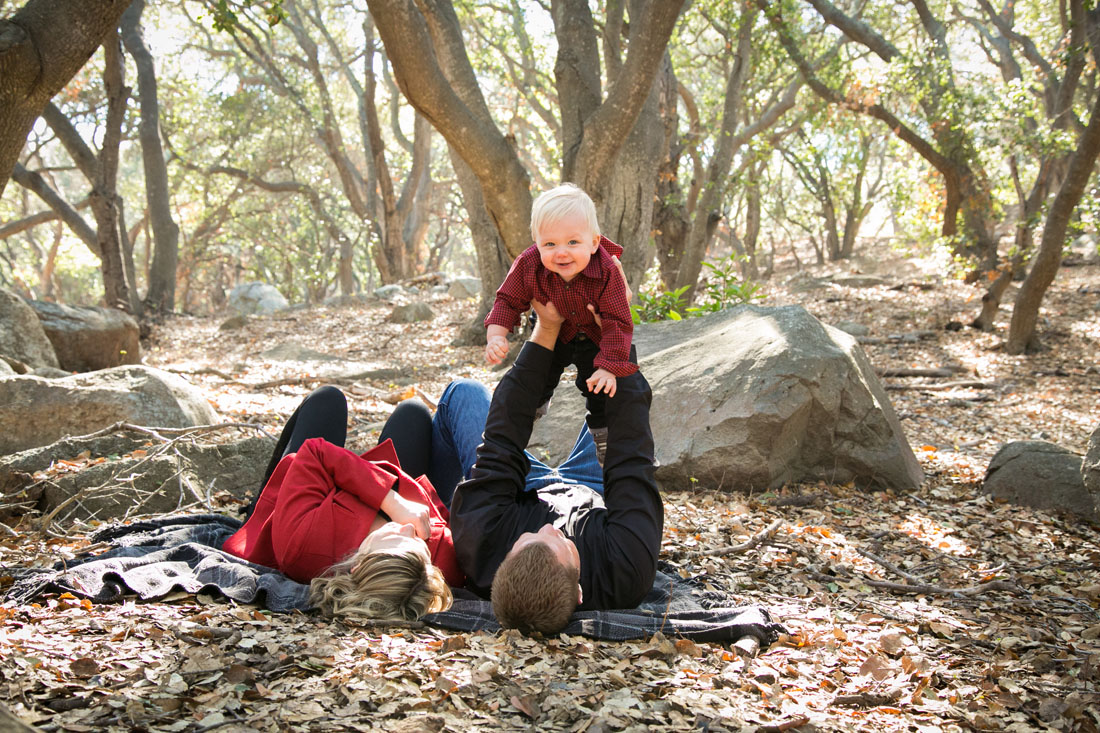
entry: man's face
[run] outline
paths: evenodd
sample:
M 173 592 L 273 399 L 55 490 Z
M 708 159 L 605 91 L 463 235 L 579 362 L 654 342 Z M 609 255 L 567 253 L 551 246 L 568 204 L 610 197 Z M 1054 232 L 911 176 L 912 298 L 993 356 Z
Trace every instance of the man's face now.
M 549 270 L 556 273 L 566 282 L 570 282 L 587 266 L 599 243 L 599 236 L 592 232 L 585 216 L 579 212 L 572 212 L 555 221 L 545 222 L 538 234 L 536 241 L 542 264 Z
M 574 542 L 558 529 L 547 523 L 535 533 L 530 532 L 524 533 L 515 541 L 510 552 L 515 552 L 530 544 L 540 542 L 548 546 L 562 565 L 566 567 L 576 569 L 579 573 L 580 561 L 578 550 Z

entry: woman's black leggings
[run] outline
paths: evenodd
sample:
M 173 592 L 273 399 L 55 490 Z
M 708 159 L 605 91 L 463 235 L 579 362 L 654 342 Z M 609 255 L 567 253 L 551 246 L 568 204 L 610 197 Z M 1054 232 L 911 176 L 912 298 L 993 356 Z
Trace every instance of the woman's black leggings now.
M 277 442 L 257 493 L 247 510 L 246 517 L 251 516 L 260 494 L 283 457 L 298 451 L 306 440 L 319 437 L 342 448 L 346 443 L 348 410 L 346 396 L 335 386 L 324 386 L 315 390 L 305 398 L 288 420 Z M 383 427 L 379 441 L 392 440 L 403 470 L 414 477 L 427 474 L 431 456 L 432 416 L 427 406 L 419 400 L 406 400 L 398 405 Z

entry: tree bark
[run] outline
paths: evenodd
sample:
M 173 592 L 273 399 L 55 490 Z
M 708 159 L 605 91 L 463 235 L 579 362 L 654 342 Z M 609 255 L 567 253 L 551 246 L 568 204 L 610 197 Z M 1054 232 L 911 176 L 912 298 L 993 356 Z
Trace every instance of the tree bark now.
M 4 191 L 27 136 L 46 103 L 80 70 L 102 42 L 107 33 L 114 28 L 130 0 L 30 0 L 10 18 L 0 19 L 0 195 Z
M 36 172 L 29 171 L 17 162 L 12 172 L 12 179 L 25 188 L 33 192 L 54 211 L 57 215 L 96 256 L 102 260 L 102 251 L 95 231 L 76 210 L 76 208 L 70 205 Z M 90 205 L 92 201 L 90 196 L 84 203 Z
M 174 307 L 178 253 L 179 228 L 172 218 L 167 168 L 159 131 L 159 105 L 154 60 L 145 43 L 140 23 L 145 4 L 144 0 L 136 0 L 122 16 L 121 27 L 123 41 L 136 66 L 140 101 L 140 116 L 139 135 L 141 143 L 147 204 L 152 225 L 154 253 L 144 305 L 154 311 L 172 311 Z
M 1034 259 L 1030 270 L 1021 287 L 1013 308 L 1006 348 L 1007 353 L 1016 354 L 1037 350 L 1041 346 L 1036 330 L 1039 309 L 1046 291 L 1053 280 L 1061 263 L 1062 251 L 1070 219 L 1082 196 L 1100 152 L 1100 93 L 1093 100 L 1088 126 L 1078 141 L 1078 146 L 1071 156 L 1067 173 L 1049 209 L 1039 249 Z M 1100 53 L 1096 53 L 1098 44 L 1094 43 L 1094 56 L 1100 61 Z M 1100 24 L 1095 24 L 1094 33 L 1100 36 Z M 1100 7 L 1095 12 L 1100 14 Z
M 530 245 L 530 179 L 510 141 L 494 123 L 468 59 L 454 7 L 443 0 L 387 0 L 367 0 L 402 91 L 418 111 L 429 119 L 478 180 L 485 208 L 510 259 Z M 578 70 L 588 80 L 583 90 L 578 85 L 559 95 L 559 108 L 565 116 L 580 108 L 583 117 L 581 141 L 563 140 L 563 150 L 577 149 L 571 178 L 592 195 L 608 236 L 622 240 L 638 263 L 623 263 L 637 270 L 644 268 L 652 207 L 653 180 L 659 160 L 651 161 L 653 169 L 647 180 L 616 183 L 617 175 L 612 166 L 630 135 L 644 106 L 649 102 L 657 69 L 684 0 L 635 1 L 627 58 L 612 82 L 606 99 L 593 109 L 592 74 Z M 567 22 L 568 37 L 596 34 L 590 15 L 574 0 L 555 3 L 555 23 Z M 641 224 L 623 224 L 639 211 L 646 215 Z M 491 255 L 491 246 L 484 242 L 478 249 Z M 589 58 L 595 42 L 585 44 Z M 578 102 L 570 94 L 584 95 Z M 561 37 L 559 48 L 569 42 Z M 573 13 L 583 16 L 574 23 Z
M 468 326 L 462 330 L 455 340 L 454 345 L 483 345 L 487 342 L 483 321 L 493 302 L 496 289 L 503 280 L 513 259 L 506 247 L 501 234 L 484 203 L 479 182 L 475 174 L 452 147 L 449 152 L 467 212 L 468 224 L 476 253 L 477 269 L 482 284 L 478 313 Z
M 457 17 L 451 4 L 445 0 L 421 0 L 414 6 L 412 0 L 368 0 L 368 5 L 403 94 L 418 111 L 428 119 L 472 170 L 480 184 L 485 206 L 510 256 L 515 257 L 530 244 L 529 224 L 531 200 L 528 175 L 511 145 L 493 121 L 466 53 Z
M 122 124 L 129 90 L 124 84 L 124 66 L 117 30 L 112 30 L 104 42 L 105 60 L 103 78 L 108 104 L 104 136 L 98 160 L 98 174 L 94 180 L 91 198 L 97 224 L 97 238 L 102 254 L 102 274 L 106 306 L 135 313 L 132 285 L 127 278 L 126 252 L 122 239 L 122 201 L 117 192 L 117 177 Z

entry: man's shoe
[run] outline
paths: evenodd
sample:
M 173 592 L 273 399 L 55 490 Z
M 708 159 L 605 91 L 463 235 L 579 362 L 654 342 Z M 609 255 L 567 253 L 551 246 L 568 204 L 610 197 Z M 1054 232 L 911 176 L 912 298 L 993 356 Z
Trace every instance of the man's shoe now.
M 594 428 L 589 428 L 595 444 L 598 462 L 603 468 L 606 454 L 608 431 L 608 427 Z

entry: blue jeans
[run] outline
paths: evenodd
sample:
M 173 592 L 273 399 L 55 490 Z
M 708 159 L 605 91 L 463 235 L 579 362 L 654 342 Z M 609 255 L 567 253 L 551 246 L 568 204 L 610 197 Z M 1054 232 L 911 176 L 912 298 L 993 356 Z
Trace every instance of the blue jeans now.
M 449 506 L 455 488 L 460 481 L 468 478 L 476 459 L 476 449 L 481 442 L 491 399 L 490 391 L 481 383 L 467 378 L 450 382 L 441 396 L 432 423 L 432 447 L 428 478 L 445 504 Z M 526 478 L 524 490 L 531 491 L 560 482 L 583 484 L 603 494 L 603 471 L 597 460 L 595 444 L 587 427 L 582 424 L 577 440 L 566 461 L 556 468 L 552 468 L 525 451 L 531 466 Z

